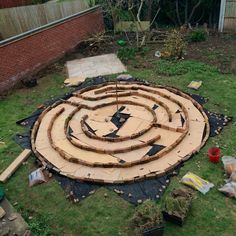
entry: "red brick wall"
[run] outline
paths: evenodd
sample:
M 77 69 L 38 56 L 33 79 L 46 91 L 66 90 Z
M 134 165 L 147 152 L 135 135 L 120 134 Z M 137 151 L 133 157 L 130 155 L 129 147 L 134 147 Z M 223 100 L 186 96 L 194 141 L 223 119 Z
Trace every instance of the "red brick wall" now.
M 92 35 L 92 34 L 100 32 L 104 30 L 104 25 L 101 7 L 92 11 L 79 16 L 77 16 L 64 22 L 28 36 L 0 47 L 0 95 L 7 90 L 11 89 L 13 87 L 23 78 L 34 74 L 48 65 L 57 59 L 61 58 L 66 52 L 71 50 L 77 46 L 80 41 Z
M 32 4 L 32 0 L 0 0 L 0 9 L 4 8 L 8 8 L 20 6 L 28 5 Z

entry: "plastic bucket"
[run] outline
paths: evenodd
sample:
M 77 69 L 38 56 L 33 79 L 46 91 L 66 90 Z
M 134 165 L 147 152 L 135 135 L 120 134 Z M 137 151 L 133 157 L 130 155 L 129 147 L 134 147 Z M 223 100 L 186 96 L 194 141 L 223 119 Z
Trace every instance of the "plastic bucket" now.
M 216 147 L 211 147 L 213 148 L 208 149 L 208 153 L 209 161 L 213 162 L 214 163 L 218 163 L 220 161 L 221 149 Z

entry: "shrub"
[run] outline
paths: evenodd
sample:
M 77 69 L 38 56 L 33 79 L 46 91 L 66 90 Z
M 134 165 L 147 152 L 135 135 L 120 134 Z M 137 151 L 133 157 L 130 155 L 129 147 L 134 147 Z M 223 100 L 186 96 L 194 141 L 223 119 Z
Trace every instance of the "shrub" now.
M 130 61 L 128 60 L 133 60 L 137 54 L 138 55 L 144 56 L 150 49 L 147 47 L 138 48 L 132 47 L 124 47 L 119 49 L 118 48 L 118 52 L 117 54 L 120 59 L 125 62 Z
M 180 31 L 173 29 L 165 41 L 164 48 L 164 52 L 162 52 L 162 54 L 164 57 L 180 59 L 181 57 L 182 59 L 183 53 L 186 47 L 186 43 L 184 37 L 184 36 Z
M 197 42 L 206 41 L 206 40 L 208 36 L 208 34 L 206 30 L 204 29 L 196 29 L 192 31 L 190 35 L 190 40 L 193 42 Z
M 134 47 L 128 48 L 129 47 L 125 47 L 118 49 L 118 51 L 117 55 L 122 61 L 127 62 L 129 60 L 134 59 L 135 56 L 138 50 L 137 48 L 132 48 Z

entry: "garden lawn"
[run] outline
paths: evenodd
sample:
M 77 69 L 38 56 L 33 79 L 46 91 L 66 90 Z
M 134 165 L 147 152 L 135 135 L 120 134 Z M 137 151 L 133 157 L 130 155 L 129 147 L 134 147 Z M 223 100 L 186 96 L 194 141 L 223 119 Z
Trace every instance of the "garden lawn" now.
M 28 160 L 10 179 L 7 183 L 0 186 L 4 187 L 7 197 L 22 214 L 36 236 L 51 235 L 66 235 L 97 236 L 134 235 L 129 227 L 129 220 L 136 208 L 112 192 L 102 188 L 81 202 L 74 204 L 67 200 L 63 191 L 56 180 L 52 179 L 47 183 L 32 188 L 28 188 L 28 174 L 35 169 L 35 157 L 31 156 Z M 226 197 L 217 190 L 224 182 L 224 173 L 222 164 L 213 164 L 208 162 L 206 154 L 208 148 L 214 145 L 219 145 L 222 149 L 224 155 L 236 155 L 236 127 L 234 119 L 223 131 L 220 135 L 209 139 L 205 146 L 199 153 L 185 163 L 178 176 L 171 179 L 171 183 L 161 200 L 157 204 L 161 206 L 164 202 L 167 194 L 175 187 L 180 186 L 179 180 L 187 171 L 191 171 L 215 184 L 214 188 L 205 195 L 197 192 L 185 224 L 181 227 L 166 222 L 165 236 L 214 235 L 234 236 L 236 232 L 236 201 Z M 136 61 L 134 66 L 129 62 L 128 72 L 137 78 L 144 79 L 156 84 L 174 86 L 186 92 L 196 93 L 209 99 L 205 107 L 212 111 L 236 117 L 236 75 L 220 74 L 216 68 L 195 61 L 182 61 L 174 62 L 150 59 L 151 68 L 147 69 L 139 69 Z M 17 90 L 0 102 L 0 141 L 6 142 L 6 147 L 0 148 L 0 173 L 10 164 L 21 151 L 20 147 L 14 142 L 14 137 L 17 132 L 24 132 L 24 129 L 16 125 L 16 121 L 29 115 L 43 102 L 68 91 L 68 89 L 62 87 L 64 78 L 63 72 L 54 74 L 48 74 L 39 80 L 39 85 L 34 88 Z M 199 91 L 195 92 L 186 87 L 193 80 L 202 80 L 203 84 Z M 200 169 L 196 166 L 200 162 Z M 104 197 L 105 192 L 108 196 Z

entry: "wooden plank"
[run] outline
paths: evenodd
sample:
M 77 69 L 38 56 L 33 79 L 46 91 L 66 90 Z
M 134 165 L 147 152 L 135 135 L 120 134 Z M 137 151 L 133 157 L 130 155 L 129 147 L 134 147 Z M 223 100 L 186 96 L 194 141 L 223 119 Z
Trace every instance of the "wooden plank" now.
M 236 17 L 234 18 L 225 18 L 224 23 L 224 31 L 227 32 L 235 32 L 236 30 Z
M 7 179 L 10 178 L 10 177 L 17 169 L 22 163 L 22 162 L 26 160 L 32 152 L 30 149 L 25 149 L 10 165 L 0 176 L 0 182 L 6 182 Z
M 148 21 L 142 21 L 139 23 L 135 22 L 135 25 L 133 21 L 121 21 L 115 24 L 115 29 L 116 31 L 129 32 L 135 32 L 137 30 L 140 32 L 142 32 L 150 29 L 150 22 Z

